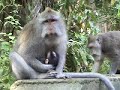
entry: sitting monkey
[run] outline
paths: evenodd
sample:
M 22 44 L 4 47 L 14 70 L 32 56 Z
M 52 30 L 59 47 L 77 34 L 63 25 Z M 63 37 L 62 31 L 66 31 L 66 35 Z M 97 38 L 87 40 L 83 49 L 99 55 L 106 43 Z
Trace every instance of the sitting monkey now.
M 103 61 L 105 56 L 108 57 L 111 63 L 110 70 L 109 74 L 114 74 L 118 71 L 117 70 L 120 66 L 120 31 L 111 31 L 109 32 L 108 32 L 96 35 L 97 36 L 90 36 L 88 39 L 88 47 L 90 50 L 91 54 L 94 58 L 95 59 L 92 71 L 94 72 L 98 72 Z
M 56 75 L 57 78 L 62 77 L 62 73 L 63 69 L 66 59 L 67 41 L 67 37 L 66 28 L 62 15 L 58 12 L 50 8 L 46 8 L 42 13 L 38 14 L 35 18 L 25 25 L 18 38 L 13 50 L 14 51 L 10 53 L 10 57 L 12 66 L 12 69 L 17 79 L 21 79 L 32 78 L 37 77 L 35 76 L 42 73 L 46 73 L 51 70 L 56 70 L 54 71 L 59 74 Z M 45 64 L 46 56 L 50 51 L 54 51 L 59 59 L 59 60 L 56 65 L 56 61 L 52 62 L 51 60 L 47 63 L 49 64 Z M 21 66 L 22 62 L 20 61 L 25 61 L 27 66 L 28 65 L 32 70 L 33 71 L 35 71 L 35 75 L 31 75 L 34 73 L 28 72 L 26 72 L 24 65 L 23 63 L 22 68 Z M 53 52 L 49 53 L 51 54 L 49 58 L 54 58 Z M 20 66 L 21 68 L 20 70 L 19 71 Z M 20 58 L 17 58 L 18 57 Z

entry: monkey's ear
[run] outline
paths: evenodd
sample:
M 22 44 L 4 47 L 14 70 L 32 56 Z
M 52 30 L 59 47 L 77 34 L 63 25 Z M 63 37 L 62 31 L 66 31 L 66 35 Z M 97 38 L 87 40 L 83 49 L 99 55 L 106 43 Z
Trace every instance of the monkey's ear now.
M 94 42 L 96 40 L 96 36 L 92 35 L 89 35 L 88 38 L 88 44 L 90 42 Z

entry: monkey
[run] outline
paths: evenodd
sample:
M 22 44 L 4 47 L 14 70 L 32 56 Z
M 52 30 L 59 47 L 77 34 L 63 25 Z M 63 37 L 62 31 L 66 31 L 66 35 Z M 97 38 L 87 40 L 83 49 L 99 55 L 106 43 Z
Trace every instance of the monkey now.
M 13 72 L 17 78 L 18 79 L 23 79 L 24 75 L 28 75 L 24 73 L 20 74 L 22 71 L 22 70 L 18 72 L 17 68 L 19 69 L 17 66 L 16 68 L 17 62 L 15 61 L 20 61 L 17 57 L 21 57 L 20 59 L 24 59 L 22 61 L 25 61 L 29 66 L 30 67 L 38 73 L 45 73 L 52 69 L 53 70 L 54 68 L 56 73 L 57 72 L 58 73 L 56 77 L 62 77 L 62 73 L 63 69 L 66 59 L 67 41 L 67 33 L 66 28 L 63 17 L 62 17 L 61 13 L 49 8 L 46 8 L 43 12 L 37 15 L 27 24 L 23 27 L 23 29 L 18 37 L 18 38 L 15 45 L 13 49 L 13 54 L 11 51 L 10 58 L 12 63 L 11 63 L 13 68 Z M 46 58 L 46 54 L 50 52 L 48 51 L 53 51 L 56 53 L 59 58 L 59 60 L 57 66 L 55 65 L 49 64 L 45 64 L 44 62 Z M 28 77 L 26 78 L 30 78 L 32 77 Z M 16 53 L 16 54 L 14 53 L 15 51 Z M 18 74 L 19 72 L 19 76 Z M 15 55 L 17 56 L 14 56 Z
M 28 23 L 26 24 L 18 37 L 12 52 L 10 53 L 9 57 L 11 61 L 11 64 L 12 70 L 17 79 L 26 79 L 51 78 L 67 78 L 69 77 L 74 78 L 87 77 L 91 78 L 95 77 L 96 78 L 100 78 L 105 84 L 108 88 L 110 90 L 115 90 L 114 87 L 108 78 L 103 75 L 96 73 L 63 73 L 63 69 L 65 64 L 66 58 L 67 44 L 68 40 L 66 26 L 63 18 L 60 12 L 58 12 L 50 8 L 46 8 L 44 11 L 39 14 Z M 51 62 L 52 59 L 57 59 L 58 63 L 56 64 L 55 65 L 56 61 Z M 54 57 L 51 56 L 55 54 L 52 52 L 55 52 L 56 56 Z M 54 72 L 48 72 L 52 70 L 56 71 Z M 49 59 L 47 63 L 46 59 Z M 51 54 L 50 56 L 48 55 Z
M 95 36 L 89 36 L 88 41 L 88 47 L 90 50 L 91 54 L 93 57 L 95 61 L 94 60 L 94 64 L 93 67 L 92 72 L 98 72 L 102 63 L 103 63 L 104 58 L 106 57 L 110 60 L 111 66 L 110 64 L 110 69 L 109 74 L 113 75 L 116 74 L 117 70 L 118 68 L 119 70 L 120 60 L 120 53 L 119 55 L 120 51 L 120 40 L 119 35 L 120 37 L 120 31 L 108 31 L 110 32 L 102 33 L 101 33 Z
M 59 57 L 57 53 L 53 51 L 49 51 L 51 52 L 48 52 L 47 56 L 44 62 L 46 64 L 51 64 L 56 67 L 58 65 Z

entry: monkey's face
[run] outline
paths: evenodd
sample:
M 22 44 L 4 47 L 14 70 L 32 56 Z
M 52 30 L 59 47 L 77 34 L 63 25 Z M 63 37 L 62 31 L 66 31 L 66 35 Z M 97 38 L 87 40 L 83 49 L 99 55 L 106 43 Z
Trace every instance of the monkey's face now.
M 96 60 L 100 60 L 102 56 L 102 52 L 101 45 L 99 42 L 99 40 L 95 37 L 93 38 L 92 36 L 91 38 L 89 37 L 88 43 L 88 47 L 90 50 L 91 54 L 94 58 Z M 91 39 L 92 39 L 92 40 L 91 41 Z
M 38 25 L 39 23 L 41 30 L 40 28 L 41 32 L 41 37 L 44 38 L 53 39 L 51 38 L 55 39 L 54 38 L 62 36 L 65 32 L 65 25 L 61 16 L 60 13 L 53 10 L 49 8 L 46 8 L 44 12 L 41 13 L 38 17 L 39 22 Z

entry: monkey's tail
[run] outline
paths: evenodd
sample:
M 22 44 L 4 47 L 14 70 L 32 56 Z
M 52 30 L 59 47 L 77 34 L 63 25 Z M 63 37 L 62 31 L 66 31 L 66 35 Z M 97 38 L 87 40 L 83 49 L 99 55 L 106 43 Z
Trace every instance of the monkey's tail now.
M 65 73 L 63 74 L 67 77 L 76 78 L 98 78 L 103 81 L 106 86 L 107 86 L 108 90 L 115 90 L 114 86 L 113 85 L 109 79 L 105 76 L 101 74 L 97 73 Z

